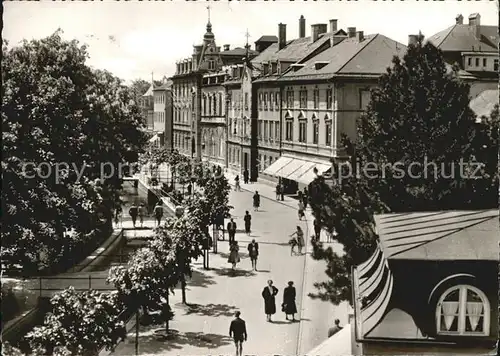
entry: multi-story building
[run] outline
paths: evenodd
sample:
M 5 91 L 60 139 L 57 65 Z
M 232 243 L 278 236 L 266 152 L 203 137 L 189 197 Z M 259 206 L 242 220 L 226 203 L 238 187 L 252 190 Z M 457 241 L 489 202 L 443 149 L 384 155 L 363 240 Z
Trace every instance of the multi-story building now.
M 352 275 L 353 291 L 354 321 L 351 325 L 353 334 L 352 355 L 492 355 L 498 335 L 498 258 L 499 210 L 484 211 L 452 211 L 377 215 L 375 219 L 379 242 L 378 248 L 370 259 L 355 268 Z
M 166 80 L 166 77 L 160 86 L 156 86 L 153 90 L 154 94 L 154 106 L 153 129 L 155 136 L 150 140 L 156 141 L 157 145 L 169 149 L 173 149 L 172 142 L 173 121 L 172 118 L 173 111 L 172 98 L 172 94 L 171 90 L 172 82 Z
M 481 16 L 477 13 L 469 15 L 468 24 L 464 24 L 464 17 L 460 14 L 456 17 L 454 25 L 430 37 L 428 40 L 443 52 L 443 56 L 449 65 L 458 64 L 460 69 L 459 74 L 460 78 L 471 85 L 470 95 L 473 99 L 485 90 L 497 89 L 498 81 L 499 59 L 499 48 L 498 25 L 494 26 L 481 25 Z
M 149 131 L 153 131 L 154 115 L 154 95 L 153 91 L 154 87 L 153 81 L 148 89 L 139 99 L 139 107 L 144 118 L 146 123 L 146 127 Z
M 276 51 L 278 39 L 276 36 L 262 36 L 255 43 L 255 50 L 260 53 L 256 58 L 252 59 L 250 63 L 246 62 L 244 64 L 233 66 L 230 72 L 230 78 L 225 83 L 228 98 L 227 125 L 228 142 L 227 145 L 227 153 L 228 167 L 233 170 L 241 173 L 246 169 L 250 174 L 250 179 L 255 180 L 257 176 L 257 171 L 251 167 L 257 167 L 257 148 L 256 133 L 251 131 L 256 128 L 257 115 L 256 110 L 256 98 L 253 92 L 252 79 L 260 73 L 263 59 Z

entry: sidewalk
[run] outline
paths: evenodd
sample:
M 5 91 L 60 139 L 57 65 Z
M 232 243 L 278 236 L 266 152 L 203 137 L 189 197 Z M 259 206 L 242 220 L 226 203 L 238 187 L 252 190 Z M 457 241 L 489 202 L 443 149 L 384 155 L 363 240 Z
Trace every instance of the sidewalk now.
M 307 256 L 304 269 L 304 277 L 302 301 L 301 318 L 311 320 L 308 324 L 301 323 L 299 342 L 297 348 L 297 352 L 300 356 L 306 354 L 321 343 L 328 338 L 328 329 L 332 327 L 336 318 L 340 320 L 341 325 L 348 324 L 348 315 L 351 308 L 348 302 L 343 302 L 338 307 L 328 302 L 310 298 L 307 294 L 316 292 L 315 283 L 319 283 L 327 280 L 325 272 L 327 262 L 314 260 L 310 255 L 312 252 L 312 247 L 310 243 L 310 237 L 314 234 L 313 217 L 312 211 L 308 208 L 305 213 L 307 224 L 304 230 Z M 275 187 L 268 183 L 254 182 L 256 183 L 241 184 L 242 190 L 247 190 L 253 192 L 258 191 L 262 198 L 266 198 L 266 200 L 272 200 L 277 204 L 282 204 L 295 210 L 295 220 L 298 221 L 297 216 L 298 203 L 297 199 L 284 195 L 284 201 L 276 201 Z M 332 242 L 324 245 L 332 248 L 338 255 L 343 255 L 343 246 L 337 242 Z M 235 174 L 227 171 L 226 175 L 231 185 L 234 185 Z M 320 240 L 325 241 L 326 237 L 323 233 Z M 291 225 L 293 220 L 286 225 Z

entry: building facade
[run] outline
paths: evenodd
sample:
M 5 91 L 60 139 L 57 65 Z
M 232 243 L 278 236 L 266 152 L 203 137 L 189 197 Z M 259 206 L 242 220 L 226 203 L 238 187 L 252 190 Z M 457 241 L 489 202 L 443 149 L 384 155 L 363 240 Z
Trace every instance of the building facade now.
M 153 93 L 154 86 L 153 82 L 148 89 L 139 99 L 139 107 L 146 123 L 147 130 L 152 131 L 154 124 L 154 91 Z
M 173 110 L 172 89 L 171 91 L 172 82 L 164 81 L 162 85 L 153 88 L 154 96 L 153 132 L 156 134 L 153 137 L 158 147 L 164 147 L 170 150 L 173 148 L 172 142 L 173 128 Z

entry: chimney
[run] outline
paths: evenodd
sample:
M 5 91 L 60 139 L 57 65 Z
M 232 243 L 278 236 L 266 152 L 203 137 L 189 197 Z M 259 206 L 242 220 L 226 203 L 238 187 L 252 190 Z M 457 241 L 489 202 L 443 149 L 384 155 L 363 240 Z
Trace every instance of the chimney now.
M 456 17 L 456 24 L 462 25 L 463 23 L 463 18 L 462 14 L 458 14 Z
M 279 32 L 278 36 L 279 50 L 283 49 L 286 45 L 286 24 L 279 23 Z
M 347 28 L 348 32 L 348 38 L 352 38 L 356 36 L 356 27 L 349 27 Z
M 305 36 L 305 27 L 306 23 L 305 19 L 303 15 L 302 14 L 299 20 L 299 38 L 304 38 Z
M 228 44 L 226 44 L 223 46 L 224 50 L 225 51 L 229 51 L 230 49 L 230 45 Z
M 480 30 L 480 14 L 478 13 L 474 13 L 469 16 L 469 26 L 474 33 L 474 34 L 476 37 L 476 38 L 480 39 L 481 35 Z
M 337 32 L 337 19 L 331 19 L 330 21 L 329 19 L 330 27 L 330 32 L 334 33 Z
M 356 37 L 359 42 L 362 42 L 364 39 L 364 31 L 357 31 L 356 33 Z
M 412 45 L 416 45 L 418 42 L 418 35 L 408 35 L 408 46 Z
M 319 39 L 320 35 L 326 33 L 327 31 L 327 25 L 325 24 L 315 24 L 311 25 L 311 39 L 313 43 Z

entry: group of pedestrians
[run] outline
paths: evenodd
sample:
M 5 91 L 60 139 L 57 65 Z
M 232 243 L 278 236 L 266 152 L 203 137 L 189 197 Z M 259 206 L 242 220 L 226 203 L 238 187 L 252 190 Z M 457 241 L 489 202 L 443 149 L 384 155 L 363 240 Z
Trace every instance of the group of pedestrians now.
M 239 175 L 236 175 L 235 180 L 234 178 L 235 184 L 235 191 L 241 191 L 240 180 Z M 248 184 L 249 182 L 249 174 L 248 169 L 245 169 L 243 172 L 243 178 L 244 184 Z
M 289 281 L 288 286 L 284 288 L 283 297 L 283 301 L 281 305 L 281 309 L 285 316 L 286 320 L 290 320 L 288 316 L 292 317 L 291 321 L 296 321 L 295 316 L 297 312 L 296 299 L 296 290 L 293 281 Z M 272 317 L 276 312 L 276 296 L 278 293 L 278 288 L 275 287 L 272 280 L 268 280 L 268 284 L 263 290 L 261 294 L 264 300 L 264 309 L 266 316 L 268 322 L 272 322 Z
M 148 211 L 144 203 L 141 203 L 138 207 L 136 203 L 133 203 L 130 207 L 128 212 L 132 220 L 133 227 L 136 228 L 137 218 L 139 218 L 140 227 L 143 227 L 145 217 L 148 216 Z M 156 224 L 158 226 L 160 225 L 164 214 L 164 209 L 161 202 L 157 202 L 153 210 L 153 214 L 155 218 Z M 123 213 L 120 206 L 118 210 L 118 207 L 115 212 L 115 221 L 118 226 L 118 216 L 116 215 Z
M 259 246 L 255 239 L 251 239 L 253 240 L 248 244 L 247 248 L 248 252 L 251 262 L 252 266 L 252 270 L 257 271 L 257 261 L 259 254 Z M 237 265 L 240 261 L 239 250 L 239 245 L 237 241 L 233 240 L 230 244 L 230 251 L 228 259 L 228 263 L 232 263 L 232 269 L 235 270 Z

